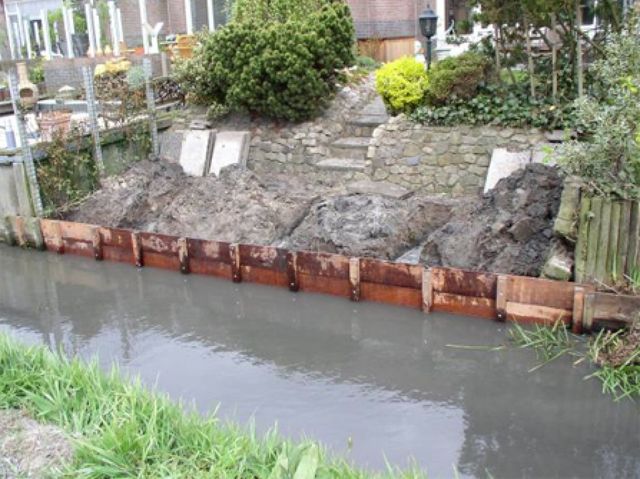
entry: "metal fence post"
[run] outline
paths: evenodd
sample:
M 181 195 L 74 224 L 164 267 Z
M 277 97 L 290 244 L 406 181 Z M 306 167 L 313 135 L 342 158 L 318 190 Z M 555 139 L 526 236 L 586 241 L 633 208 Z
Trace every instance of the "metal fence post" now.
M 19 93 L 17 76 L 14 70 L 10 70 L 8 77 L 12 104 L 17 125 L 17 131 L 22 153 L 22 160 L 25 164 L 34 211 L 38 217 L 43 216 L 43 205 L 31 148 L 28 141 L 28 138 L 24 122 L 24 117 L 19 103 L 20 99 Z
M 152 149 L 151 154 L 152 158 L 157 158 L 159 155 L 159 143 L 157 126 L 154 94 L 152 86 L 152 67 L 150 59 L 145 57 L 143 60 L 143 66 L 145 81 L 147 108 L 149 119 L 149 125 L 152 143 Z
M 104 174 L 104 165 L 102 153 L 100 134 L 97 112 L 97 107 L 94 86 L 92 69 L 86 66 L 82 68 L 86 94 L 87 108 L 89 118 L 91 131 L 94 143 L 95 159 L 100 175 Z

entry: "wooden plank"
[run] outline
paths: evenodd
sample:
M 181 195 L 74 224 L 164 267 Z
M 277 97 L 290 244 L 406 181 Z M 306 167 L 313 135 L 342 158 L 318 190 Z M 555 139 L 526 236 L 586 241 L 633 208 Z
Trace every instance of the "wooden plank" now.
M 497 315 L 496 302 L 495 300 L 487 298 L 472 297 L 446 293 L 437 292 L 433 292 L 433 304 L 432 311 L 437 312 L 441 312 L 480 317 L 490 319 L 495 319 Z
M 594 312 L 595 302 L 595 293 L 589 293 L 585 295 L 584 303 L 583 326 L 583 332 L 587 333 L 591 333 L 593 329 Z
M 360 278 L 361 274 L 360 267 L 361 269 L 361 262 L 360 258 L 350 258 L 349 267 L 349 278 L 351 289 L 351 300 L 355 302 L 360 301 L 361 291 L 361 286 L 360 288 L 361 280 Z
M 560 309 L 569 310 L 573 309 L 574 283 L 556 281 L 537 278 L 514 276 L 506 276 L 506 301 L 518 303 L 545 306 Z
M 190 259 L 187 238 L 182 237 L 178 239 L 178 257 L 180 265 L 180 270 L 182 274 L 190 274 Z
M 360 262 L 360 272 L 361 280 L 366 282 L 398 286 L 417 289 L 421 289 L 422 281 L 422 267 L 418 265 L 412 265 L 385 261 L 368 258 L 362 258 Z
M 621 214 L 622 204 L 618 201 L 612 202 L 611 212 L 609 238 L 609 242 L 606 267 L 606 272 L 604 280 L 606 284 L 613 285 L 623 278 L 623 272 L 618 269 L 618 264 L 617 264 Z
M 600 197 L 593 197 L 591 201 L 590 223 L 589 228 L 587 247 L 587 258 L 585 280 L 590 282 L 593 281 L 596 275 L 596 267 L 598 252 L 601 218 L 603 199 Z
M 630 237 L 629 238 L 631 215 L 631 209 L 632 203 L 628 200 L 622 202 L 621 210 L 620 223 L 618 247 L 617 246 L 618 254 L 616 260 L 616 267 L 622 278 L 624 276 L 627 268 L 627 260 Z
M 632 202 L 629 229 L 629 245 L 627 257 L 627 262 L 626 275 L 632 275 L 636 269 L 640 269 L 640 202 Z
M 445 268 L 431 268 L 433 291 L 463 296 L 476 297 L 495 299 L 497 288 L 497 274 L 473 272 L 455 269 Z
M 585 295 L 585 288 L 578 286 L 577 285 L 574 289 L 573 313 L 572 318 L 572 332 L 575 334 L 582 334 L 583 328 L 584 305 Z
M 134 260 L 134 264 L 139 268 L 144 266 L 144 259 L 141 239 L 140 238 L 140 234 L 136 231 L 131 231 L 131 247 Z
M 239 244 L 231 244 L 229 247 L 229 256 L 231 264 L 232 278 L 233 282 L 238 283 L 242 282 L 242 275 Z
M 300 287 L 299 282 L 298 253 L 294 252 L 287 252 L 286 257 L 286 263 L 288 286 L 290 291 L 294 292 L 298 292 Z
M 102 236 L 101 229 L 100 227 L 93 227 L 92 242 L 93 254 L 95 261 L 102 261 L 104 258 L 104 252 Z
M 591 198 L 583 194 L 581 202 L 579 217 L 579 225 L 578 234 L 575 251 L 576 262 L 575 271 L 576 281 L 580 283 L 586 281 L 587 260 L 588 248 L 588 240 L 590 221 Z
M 416 289 L 397 286 L 389 286 L 376 283 L 360 282 L 361 299 L 363 300 L 398 306 L 411 308 L 420 310 L 422 303 L 422 296 L 421 291 Z
M 508 321 L 526 324 L 531 324 L 552 325 L 560 321 L 570 326 L 572 319 L 573 311 L 536 305 L 525 304 L 513 302 L 507 302 L 506 307 L 506 316 Z
M 349 275 L 349 259 L 344 256 L 326 253 L 304 252 L 297 252 L 297 266 L 299 272 L 307 275 L 343 279 L 348 281 Z
M 605 320 L 610 320 L 630 324 L 640 316 L 640 296 L 629 296 L 599 293 L 595 293 L 595 297 L 593 311 L 593 315 L 594 321 Z
M 594 279 L 600 282 L 606 283 L 608 275 L 607 261 L 608 257 L 609 243 L 610 227 L 611 223 L 612 203 L 611 199 L 605 199 L 602 205 L 600 229 L 598 241 L 598 251 L 596 261 L 596 269 Z
M 496 304 L 497 316 L 498 321 L 506 321 L 507 317 L 507 304 L 508 300 L 509 278 L 503 275 L 499 275 L 497 282 Z
M 433 294 L 432 275 L 431 270 L 423 267 L 422 286 L 422 309 L 424 313 L 428 314 L 431 312 L 433 305 Z

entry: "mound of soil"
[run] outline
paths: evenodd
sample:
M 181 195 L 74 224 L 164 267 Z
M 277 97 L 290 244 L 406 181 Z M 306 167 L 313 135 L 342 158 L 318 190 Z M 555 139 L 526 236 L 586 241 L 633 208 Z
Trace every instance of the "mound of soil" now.
M 348 195 L 327 198 L 314 204 L 310 212 L 290 237 L 283 241 L 284 247 L 296 250 L 316 250 L 356 256 L 370 256 L 387 259 L 395 259 L 442 225 L 446 223 L 453 208 L 458 202 L 444 198 L 416 196 L 406 200 L 395 200 L 376 195 Z
M 554 221 L 558 211 L 563 187 L 563 180 L 557 169 L 540 164 L 532 164 L 502 180 L 474 206 L 470 202 L 456 210 L 451 221 L 429 236 L 422 253 L 422 263 L 432 266 L 446 266 L 465 269 L 533 276 L 539 276 L 552 246 Z
M 5 479 L 22 478 L 39 478 L 46 477 L 73 457 L 73 451 L 69 439 L 62 430 L 54 426 L 41 424 L 28 417 L 20 411 L 14 410 L 0 410 L 0 477 Z

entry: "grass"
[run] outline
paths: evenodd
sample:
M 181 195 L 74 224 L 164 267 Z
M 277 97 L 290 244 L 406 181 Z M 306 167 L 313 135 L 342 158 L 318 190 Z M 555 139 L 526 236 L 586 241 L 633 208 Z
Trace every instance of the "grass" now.
M 343 460 L 330 458 L 320 445 L 310 441 L 295 443 L 282 439 L 273 431 L 259 438 L 254 429 L 221 422 L 214 416 L 204 417 L 182 404 L 171 402 L 167 396 L 148 391 L 138 380 L 124 381 L 116 367 L 109 373 L 102 372 L 95 361 L 87 364 L 41 347 L 28 347 L 5 335 L 0 335 L 0 409 L 22 409 L 38 421 L 61 426 L 73 439 L 75 453 L 73 461 L 65 466 L 60 477 L 77 478 L 208 478 L 261 479 L 364 478 L 377 477 L 420 478 L 425 476 L 418 470 L 400 471 L 389 466 L 387 473 L 376 475 L 354 468 Z

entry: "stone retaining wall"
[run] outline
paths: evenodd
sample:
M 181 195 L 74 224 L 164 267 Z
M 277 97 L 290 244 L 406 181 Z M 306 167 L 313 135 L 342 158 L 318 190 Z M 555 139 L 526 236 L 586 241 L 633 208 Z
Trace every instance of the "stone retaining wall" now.
M 373 179 L 388 181 L 412 189 L 436 193 L 450 193 L 456 195 L 475 194 L 483 189 L 492 153 L 495 148 L 506 148 L 513 151 L 533 150 L 536 146 L 546 142 L 545 136 L 540 130 L 532 129 L 527 130 L 506 128 L 457 126 L 453 127 L 433 127 L 416 124 L 408 120 L 403 116 L 399 116 L 380 126 L 374 132 L 367 156 L 372 165 Z

